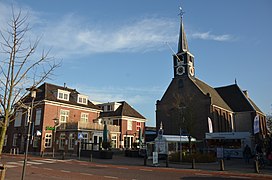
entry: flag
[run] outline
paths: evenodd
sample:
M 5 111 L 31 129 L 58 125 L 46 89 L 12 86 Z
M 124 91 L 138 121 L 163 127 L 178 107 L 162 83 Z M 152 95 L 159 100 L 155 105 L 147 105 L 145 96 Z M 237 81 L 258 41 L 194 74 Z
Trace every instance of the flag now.
M 259 128 L 259 115 L 256 115 L 254 119 L 254 125 L 253 130 L 254 128 L 254 134 L 259 133 L 260 129 Z
M 208 116 L 208 121 L 209 133 L 213 133 L 213 130 L 212 121 Z

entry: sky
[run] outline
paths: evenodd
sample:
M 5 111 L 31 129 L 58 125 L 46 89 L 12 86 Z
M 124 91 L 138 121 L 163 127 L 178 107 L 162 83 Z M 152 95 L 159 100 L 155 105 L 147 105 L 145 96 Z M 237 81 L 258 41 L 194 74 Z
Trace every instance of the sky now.
M 4 28 L 10 19 L 11 5 L 28 15 L 31 28 L 31 38 L 41 37 L 39 49 L 50 49 L 50 56 L 63 63 L 46 82 L 61 85 L 65 83 L 69 87 L 77 90 L 81 93 L 89 96 L 90 101 L 103 102 L 126 101 L 147 119 L 147 126 L 155 126 L 155 119 L 156 101 L 161 99 L 173 77 L 172 51 L 167 45 L 167 42 L 176 53 L 180 23 L 179 10 L 180 5 L 185 13 L 183 19 L 190 52 L 195 56 L 195 76 L 213 87 L 227 86 L 235 83 L 235 79 L 242 90 L 248 90 L 249 96 L 265 114 L 272 114 L 272 69 L 272 34 L 272 0 L 229 0 L 225 1 L 211 0 L 139 0 L 135 1 L 121 0 L 94 0 L 90 1 L 84 0 L 48 0 L 44 1 L 30 0 L 0 0 L 0 29 Z

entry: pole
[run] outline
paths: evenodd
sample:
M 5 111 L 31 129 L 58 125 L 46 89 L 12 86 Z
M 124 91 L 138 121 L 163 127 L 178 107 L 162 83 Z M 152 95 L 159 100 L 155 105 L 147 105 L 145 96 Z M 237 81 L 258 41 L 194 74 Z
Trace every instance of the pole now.
M 56 128 L 54 125 L 54 132 L 53 130 L 54 134 L 53 140 L 54 139 L 53 144 L 52 155 L 54 159 L 55 156 L 55 146 L 56 142 L 55 144 L 56 136 Z
M 181 139 L 182 131 L 180 127 L 180 163 L 182 160 L 182 144 Z
M 35 97 L 33 97 L 32 100 L 31 105 L 30 118 L 28 128 L 27 140 L 25 153 L 23 167 L 22 175 L 21 180 L 24 180 L 26 168 L 27 159 L 28 155 L 29 144 L 31 132 L 32 117 L 33 113 L 33 106 Z

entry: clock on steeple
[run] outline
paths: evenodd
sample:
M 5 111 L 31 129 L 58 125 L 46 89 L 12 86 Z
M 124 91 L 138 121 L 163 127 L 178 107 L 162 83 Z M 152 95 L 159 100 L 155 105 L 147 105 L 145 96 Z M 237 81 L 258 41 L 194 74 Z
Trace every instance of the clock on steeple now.
M 181 12 L 180 13 L 181 22 L 180 25 L 180 30 L 178 48 L 178 53 L 173 56 L 174 66 L 174 77 L 187 76 L 193 78 L 195 77 L 194 62 L 194 56 L 189 52 L 188 45 L 185 32 L 184 30 L 183 21 L 182 17 L 184 13 L 180 7 Z

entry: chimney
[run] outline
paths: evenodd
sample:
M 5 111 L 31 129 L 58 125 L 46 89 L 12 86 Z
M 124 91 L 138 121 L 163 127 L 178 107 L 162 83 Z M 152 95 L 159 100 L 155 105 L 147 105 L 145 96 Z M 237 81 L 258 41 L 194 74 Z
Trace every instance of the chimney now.
M 66 83 L 64 83 L 64 88 L 66 88 Z

